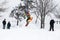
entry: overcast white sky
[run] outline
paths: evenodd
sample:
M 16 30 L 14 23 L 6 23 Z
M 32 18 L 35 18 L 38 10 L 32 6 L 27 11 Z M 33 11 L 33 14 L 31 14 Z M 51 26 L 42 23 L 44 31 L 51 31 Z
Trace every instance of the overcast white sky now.
M 20 2 L 20 0 L 0 0 L 0 4 L 5 1 L 9 2 L 5 5 L 3 6 L 6 7 L 13 7 L 18 6 L 18 5 Z M 60 4 L 60 0 L 54 0 L 56 4 L 59 4 L 60 6 L 59 2 Z M 21 3 L 22 3 L 22 2 L 21 1 Z

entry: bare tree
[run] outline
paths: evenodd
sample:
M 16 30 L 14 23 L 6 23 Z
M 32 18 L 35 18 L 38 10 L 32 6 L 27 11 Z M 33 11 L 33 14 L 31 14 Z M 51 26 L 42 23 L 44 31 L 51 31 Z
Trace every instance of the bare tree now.
M 20 6 L 22 5 L 19 6 L 11 11 L 10 16 L 10 17 L 14 17 L 17 21 L 17 27 L 20 20 L 21 22 L 23 18 L 24 19 L 25 19 L 24 10 L 22 9 L 25 9 L 25 6 Z
M 30 6 L 32 1 L 28 0 L 24 0 L 26 1 L 23 0 L 21 1 L 24 1 L 24 4 L 26 5 L 22 6 L 21 4 L 17 7 L 11 11 L 10 16 L 16 18 L 17 20 L 17 26 L 20 19 L 21 22 L 22 16 L 25 20 L 26 14 L 26 13 L 30 8 L 31 10 Z
M 54 14 L 56 18 L 60 19 L 60 8 L 59 7 L 55 10 Z
M 24 0 L 26 1 L 23 0 L 25 5 L 26 6 L 22 7 L 22 10 L 27 11 L 25 10 L 29 11 L 27 10 L 34 8 L 35 9 L 34 13 L 36 16 L 36 21 L 35 21 L 36 23 L 38 18 L 41 22 L 41 28 L 44 28 L 45 24 L 44 21 L 45 23 L 45 16 L 50 12 L 54 11 L 57 6 L 57 5 L 58 4 L 54 5 L 53 0 L 35 0 L 31 1 L 33 0 Z M 37 5 L 32 5 L 32 3 L 35 3 Z M 36 2 L 32 2 L 34 1 L 35 1 Z M 20 6 L 20 8 L 21 8 L 21 7 Z
M 45 24 L 44 21 L 45 23 L 45 17 L 48 13 L 53 11 L 53 9 L 54 11 L 57 6 L 57 4 L 55 5 L 53 1 L 54 0 L 37 0 L 35 1 L 36 5 L 36 13 L 35 11 L 36 18 L 36 22 L 38 18 L 39 19 L 41 22 L 41 28 L 44 28 Z M 40 20 L 40 19 L 41 19 L 42 20 Z

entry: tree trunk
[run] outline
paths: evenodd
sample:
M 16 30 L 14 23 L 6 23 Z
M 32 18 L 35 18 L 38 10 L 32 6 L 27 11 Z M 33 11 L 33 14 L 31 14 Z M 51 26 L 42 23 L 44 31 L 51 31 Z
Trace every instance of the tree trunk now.
M 45 24 L 45 17 L 41 17 L 41 28 L 44 28 Z
M 17 19 L 17 27 L 19 22 Z
M 37 15 L 35 23 L 37 23 L 38 17 Z

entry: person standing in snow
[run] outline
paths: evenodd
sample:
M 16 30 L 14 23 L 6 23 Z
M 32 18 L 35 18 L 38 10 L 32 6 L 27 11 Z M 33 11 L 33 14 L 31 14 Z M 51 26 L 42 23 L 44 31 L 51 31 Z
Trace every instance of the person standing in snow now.
M 7 29 L 10 29 L 11 25 L 11 23 L 9 21 L 7 24 Z
M 54 25 L 55 21 L 53 19 L 51 20 L 50 21 L 50 30 L 49 31 L 51 31 L 51 30 L 54 31 Z
M 27 22 L 25 26 L 28 26 L 29 22 L 33 21 L 32 20 L 32 18 L 29 12 L 27 12 L 27 18 L 26 22 Z
M 6 23 L 6 19 L 4 19 L 2 23 L 3 23 L 3 29 L 5 29 Z

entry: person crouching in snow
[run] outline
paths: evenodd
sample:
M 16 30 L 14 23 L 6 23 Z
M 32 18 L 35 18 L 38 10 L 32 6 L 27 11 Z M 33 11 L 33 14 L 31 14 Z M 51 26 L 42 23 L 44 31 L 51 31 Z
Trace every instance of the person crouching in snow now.
M 31 16 L 29 12 L 27 12 L 27 18 L 26 22 L 27 22 L 25 26 L 29 26 L 27 25 L 31 22 L 33 18 Z

